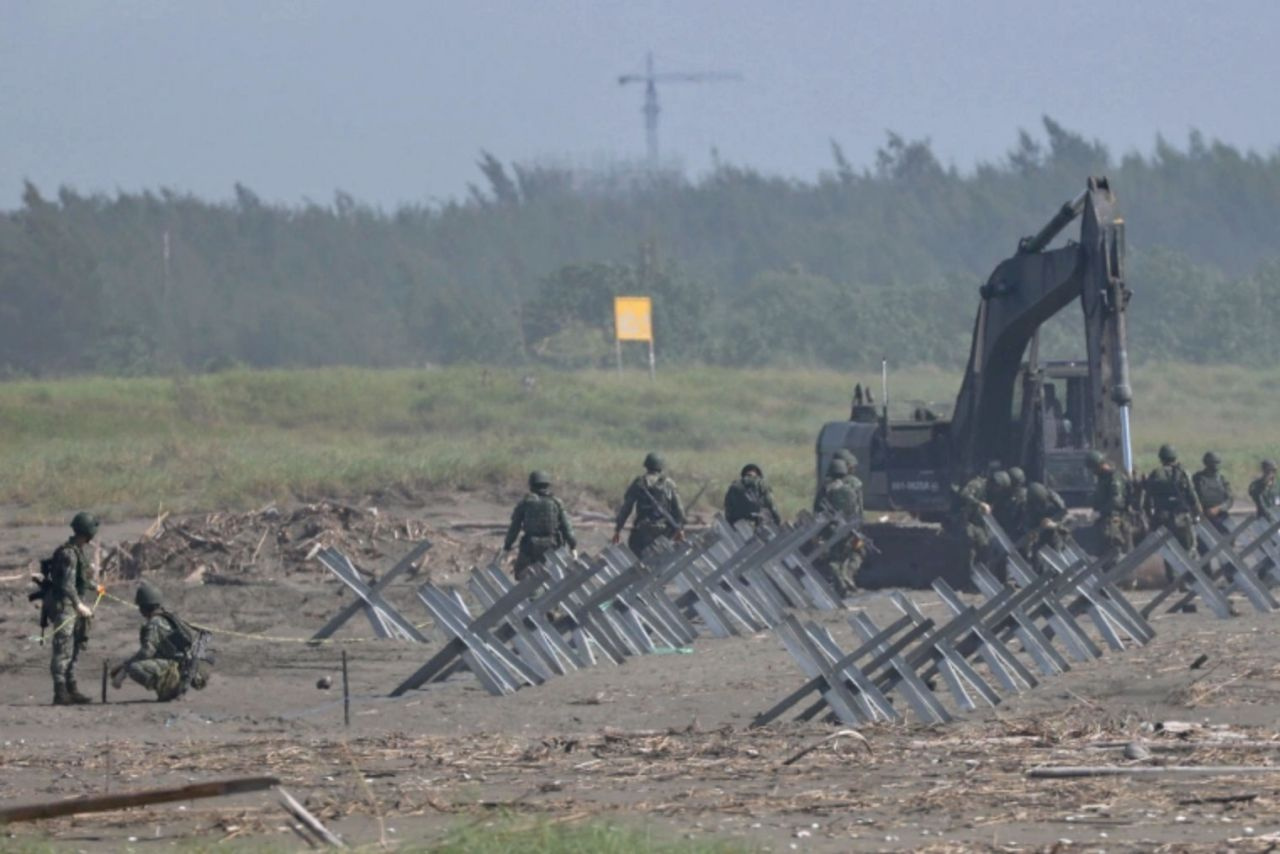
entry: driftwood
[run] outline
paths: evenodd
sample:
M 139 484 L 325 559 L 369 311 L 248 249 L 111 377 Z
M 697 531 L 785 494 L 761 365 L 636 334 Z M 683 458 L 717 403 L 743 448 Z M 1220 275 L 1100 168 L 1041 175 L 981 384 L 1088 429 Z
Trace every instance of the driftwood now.
M 1026 773 L 1027 778 L 1042 779 L 1059 779 L 1114 776 L 1142 776 L 1146 777 L 1167 776 L 1199 776 L 1257 774 L 1280 774 L 1280 766 L 1224 766 L 1042 766 L 1029 769 Z
M 343 848 L 347 847 L 340 838 L 332 833 L 308 810 L 282 787 L 277 786 L 276 790 L 280 796 L 282 806 L 315 837 L 328 846 L 335 848 Z
M 223 796 L 264 790 L 280 784 L 276 777 L 256 776 L 198 783 L 180 787 L 148 790 L 136 792 L 84 797 L 46 803 L 0 808 L 0 824 L 37 820 L 84 813 L 112 811 L 130 807 Z
M 869 742 L 859 731 L 851 729 L 844 729 L 826 736 L 809 746 L 797 752 L 781 763 L 782 766 L 789 766 L 825 744 L 843 737 L 853 737 L 864 746 L 869 754 L 873 752 Z

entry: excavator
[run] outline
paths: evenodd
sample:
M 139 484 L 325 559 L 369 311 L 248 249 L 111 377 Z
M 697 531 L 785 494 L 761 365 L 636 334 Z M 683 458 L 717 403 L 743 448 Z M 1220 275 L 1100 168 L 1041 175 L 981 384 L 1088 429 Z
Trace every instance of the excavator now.
M 1130 430 L 1131 390 L 1126 339 L 1126 313 L 1131 294 L 1124 282 L 1124 223 L 1106 177 L 1090 177 L 1085 188 L 1033 236 L 1023 238 L 1012 256 L 1000 262 L 982 287 L 967 367 L 950 419 L 918 407 L 908 420 L 889 419 L 887 371 L 883 370 L 881 407 L 859 386 L 855 391 L 849 420 L 825 423 L 815 444 L 818 483 L 834 453 L 842 447 L 855 453 L 867 510 L 904 512 L 922 521 L 942 521 L 952 506 L 953 489 L 973 476 L 996 467 L 1022 466 L 1028 477 L 1058 490 L 1070 506 L 1086 505 L 1092 484 L 1083 464 L 1088 452 L 1097 449 L 1125 471 L 1133 470 Z M 1064 362 L 1042 362 L 1039 355 L 1040 327 L 1074 302 L 1083 311 L 1084 358 Z M 1080 237 L 1058 248 L 1048 248 L 1063 231 L 1078 219 Z

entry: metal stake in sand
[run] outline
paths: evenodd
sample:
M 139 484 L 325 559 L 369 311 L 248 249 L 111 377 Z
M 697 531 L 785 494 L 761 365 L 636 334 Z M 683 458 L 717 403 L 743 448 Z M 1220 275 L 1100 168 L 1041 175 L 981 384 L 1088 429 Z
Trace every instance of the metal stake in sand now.
M 102 665 L 101 688 L 101 702 L 105 705 L 108 701 L 109 664 L 109 659 L 104 659 Z
M 344 725 L 350 727 L 350 702 L 347 652 L 344 648 L 342 651 L 342 675 L 343 693 Z

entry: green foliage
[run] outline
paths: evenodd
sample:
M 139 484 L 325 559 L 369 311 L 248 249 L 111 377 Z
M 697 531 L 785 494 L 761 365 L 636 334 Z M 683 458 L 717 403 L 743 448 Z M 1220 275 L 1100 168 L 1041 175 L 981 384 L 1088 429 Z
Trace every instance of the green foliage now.
M 580 825 L 569 825 L 547 822 L 530 825 L 526 823 L 495 824 L 491 822 L 459 828 L 442 842 L 423 847 L 410 843 L 400 850 L 430 852 L 438 854 L 546 854 L 729 854 L 753 849 L 714 841 L 675 841 L 668 835 L 599 822 Z
M 663 362 L 849 365 L 889 356 L 896 364 L 963 363 L 980 285 L 997 263 L 1081 189 L 1088 174 L 1109 174 L 1128 223 L 1134 359 L 1265 363 L 1276 350 L 1270 330 L 1280 278 L 1280 153 L 1243 152 L 1192 133 L 1183 149 L 1157 138 L 1152 152 L 1114 159 L 1105 148 L 1046 117 L 1040 134 L 1022 131 L 1006 157 L 964 174 L 939 162 L 928 142 L 890 133 L 868 170 L 855 169 L 837 142 L 832 142 L 832 168 L 810 181 L 782 180 L 727 162 L 695 180 L 664 172 L 580 171 L 505 162 L 484 151 L 477 164 L 481 180 L 465 201 L 378 211 L 338 192 L 331 203 L 288 207 L 267 203 L 239 184 L 226 202 L 211 203 L 173 192 L 85 196 L 64 188 L 52 199 L 28 184 L 21 207 L 0 218 L 0 377 L 96 372 L 131 375 L 242 365 L 261 368 L 335 365 L 394 366 L 471 362 L 582 367 L 609 361 L 612 296 L 627 293 L 654 297 L 657 346 Z M 1081 345 L 1067 318 L 1046 333 L 1046 345 L 1075 357 Z
M 762 464 L 785 514 L 794 514 L 811 502 L 814 476 L 813 439 L 822 423 L 845 417 L 854 381 L 876 383 L 877 365 L 859 372 L 705 367 L 661 369 L 655 384 L 640 371 L 539 371 L 531 387 L 522 382 L 526 370 L 464 366 L 431 370 L 334 369 L 282 371 L 234 370 L 179 378 L 87 378 L 0 383 L 0 503 L 16 507 L 24 520 L 59 522 L 86 506 L 107 516 L 154 513 L 159 505 L 175 511 L 259 506 L 266 501 L 397 491 L 477 489 L 519 492 L 531 468 L 549 469 L 571 506 L 612 506 L 649 450 L 661 450 L 688 500 L 705 482 L 707 489 L 695 512 L 714 509 L 746 460 Z M 1141 466 L 1153 465 L 1157 445 L 1170 440 L 1192 461 L 1211 447 L 1223 455 L 1230 476 L 1242 491 L 1263 456 L 1280 457 L 1280 443 L 1270 425 L 1280 416 L 1280 369 L 1164 364 L 1135 369 L 1135 451 Z M 920 367 L 891 373 L 893 417 L 904 417 L 919 404 L 947 413 L 959 385 L 958 373 Z

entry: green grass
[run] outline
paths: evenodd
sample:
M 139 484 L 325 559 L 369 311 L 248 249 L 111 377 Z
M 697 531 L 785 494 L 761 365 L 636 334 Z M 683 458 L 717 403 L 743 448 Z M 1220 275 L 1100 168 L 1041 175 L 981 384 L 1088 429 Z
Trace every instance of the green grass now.
M 718 841 L 675 841 L 670 836 L 604 823 L 591 823 L 580 825 L 541 823 L 531 827 L 518 825 L 474 826 L 457 829 L 443 842 L 418 848 L 411 843 L 401 850 L 428 852 L 435 854 L 727 854 L 752 850 Z
M 536 388 L 525 390 L 522 371 L 461 367 L 439 370 L 367 370 L 343 369 L 226 373 L 176 379 L 85 378 L 0 384 L 0 503 L 15 507 L 20 518 L 54 520 L 84 506 L 111 515 L 250 506 L 294 497 L 345 496 L 400 486 L 417 490 L 519 487 L 530 468 L 549 468 L 565 493 L 574 488 L 615 501 L 647 450 L 660 449 L 687 497 L 710 480 L 707 497 L 715 502 L 745 461 L 763 465 L 786 513 L 800 509 L 812 492 L 813 442 L 821 422 L 846 416 L 852 382 L 876 375 L 780 369 L 755 371 L 704 368 L 664 371 L 653 384 L 642 374 L 537 372 Z M 1163 440 L 1177 443 L 1189 467 L 1210 446 L 1223 453 L 1241 492 L 1261 455 L 1280 455 L 1280 439 L 1270 425 L 1280 413 L 1280 371 L 1230 367 L 1162 366 L 1135 370 L 1135 441 L 1142 466 L 1154 465 L 1154 450 Z M 959 377 L 936 369 L 913 369 L 892 376 L 894 398 L 903 414 L 917 400 L 949 408 Z
M 657 832 L 602 822 L 567 824 L 541 821 L 534 823 L 503 820 L 496 822 L 460 824 L 439 841 L 427 842 L 408 839 L 399 841 L 392 850 L 406 854 L 745 854 L 758 848 L 716 840 L 706 841 L 678 840 L 673 832 Z M 226 843 L 195 838 L 178 842 L 170 847 L 188 854 L 203 854 L 207 852 L 248 852 L 266 854 L 300 850 L 291 837 L 282 843 L 278 838 L 241 839 Z M 60 854 L 77 850 L 77 845 L 41 836 L 6 838 L 0 835 L 0 850 L 17 854 Z M 386 850 L 374 844 L 359 844 L 360 840 L 352 840 L 356 850 L 377 851 Z M 145 850 L 151 846 L 144 837 L 138 844 L 125 846 L 130 850 Z

